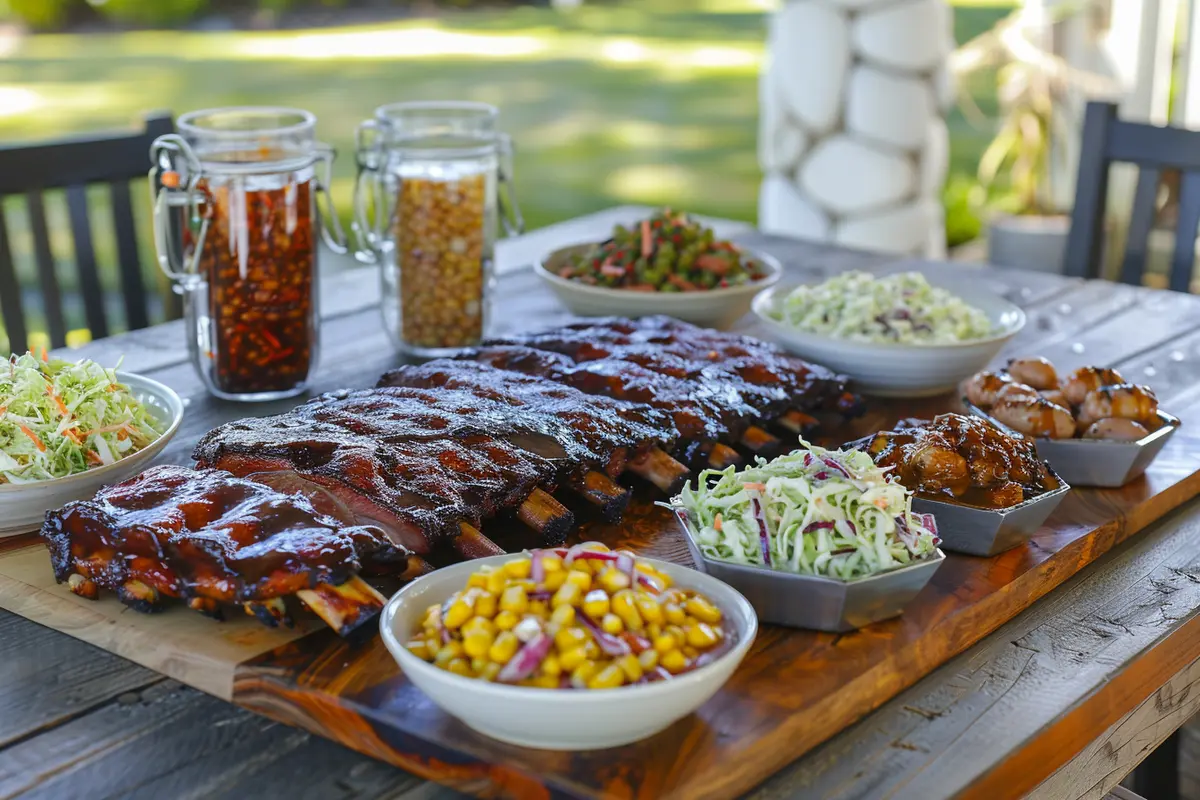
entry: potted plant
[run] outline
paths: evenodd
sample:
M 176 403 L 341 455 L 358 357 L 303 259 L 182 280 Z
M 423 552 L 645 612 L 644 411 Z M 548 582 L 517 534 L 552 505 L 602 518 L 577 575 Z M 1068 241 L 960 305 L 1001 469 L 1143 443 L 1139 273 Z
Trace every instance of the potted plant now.
M 1056 203 L 1056 199 L 1071 195 L 1057 190 L 1052 149 L 1056 137 L 1078 140 L 1078 123 L 1064 116 L 1071 90 L 1081 90 L 1090 96 L 1117 92 L 1117 83 L 1103 76 L 1078 70 L 1059 57 L 1042 49 L 1038 43 L 1046 38 L 1052 23 L 1043 12 L 1031 13 L 1032 4 L 1002 19 L 994 28 L 963 46 L 955 55 L 957 76 L 997 64 L 997 98 L 1001 113 L 1000 128 L 980 159 L 975 204 L 992 209 L 988 225 L 988 261 L 994 265 L 1061 272 L 1070 222 L 1069 209 Z

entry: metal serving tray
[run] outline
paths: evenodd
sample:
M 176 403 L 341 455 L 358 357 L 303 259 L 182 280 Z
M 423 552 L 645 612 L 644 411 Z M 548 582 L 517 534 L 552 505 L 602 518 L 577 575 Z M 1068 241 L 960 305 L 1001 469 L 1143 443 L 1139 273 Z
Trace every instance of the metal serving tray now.
M 1035 443 L 1040 457 L 1046 460 L 1064 481 L 1075 487 L 1085 486 L 1107 488 L 1117 488 L 1139 477 L 1156 457 L 1181 423 L 1178 418 L 1159 410 L 1158 415 L 1163 425 L 1136 442 L 1080 439 L 1036 439 Z M 983 417 L 1004 430 L 1021 435 L 996 420 L 983 410 L 964 399 L 964 404 L 973 414 Z
M 1064 480 L 1056 475 L 1061 486 L 1017 505 L 1002 509 L 990 509 L 931 499 L 918 494 L 913 496 L 912 505 L 914 512 L 934 514 L 942 547 L 948 551 L 979 556 L 992 556 L 1022 544 L 1028 540 L 1055 509 L 1072 487 Z
M 899 615 L 929 581 L 945 558 L 940 549 L 932 557 L 886 572 L 848 582 L 825 577 L 790 573 L 763 567 L 738 565 L 706 558 L 693 539 L 690 525 L 685 522 L 681 512 L 676 511 L 675 515 L 684 532 L 685 539 L 698 570 L 727 583 L 746 596 L 763 623 L 831 632 L 846 632 Z

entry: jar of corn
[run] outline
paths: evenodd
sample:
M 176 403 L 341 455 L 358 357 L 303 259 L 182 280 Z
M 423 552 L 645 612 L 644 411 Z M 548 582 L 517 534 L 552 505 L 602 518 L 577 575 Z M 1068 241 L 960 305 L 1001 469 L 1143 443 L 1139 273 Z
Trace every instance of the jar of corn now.
M 401 351 L 424 357 L 445 355 L 480 342 L 487 328 L 495 242 L 500 223 L 509 235 L 521 232 L 523 224 L 512 190 L 512 140 L 496 129 L 497 109 L 487 104 L 463 102 L 411 102 L 380 106 L 372 119 L 360 124 L 357 134 L 358 178 L 355 189 L 355 225 L 360 259 L 380 264 L 383 290 L 382 309 L 387 332 Z

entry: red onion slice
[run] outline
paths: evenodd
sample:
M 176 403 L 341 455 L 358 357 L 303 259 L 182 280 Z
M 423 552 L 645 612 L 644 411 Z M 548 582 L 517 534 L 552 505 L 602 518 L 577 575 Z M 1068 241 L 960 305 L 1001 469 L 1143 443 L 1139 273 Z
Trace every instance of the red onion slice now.
M 591 631 L 600 649 L 606 654 L 613 657 L 619 657 L 630 654 L 631 650 L 628 644 L 620 638 L 606 632 L 586 614 L 578 614 L 576 618 Z
M 828 521 L 818 521 L 811 523 L 804 528 L 803 533 L 808 533 L 820 530 L 827 530 L 835 528 L 835 523 Z
M 544 583 L 545 579 L 545 569 L 542 558 L 543 554 L 543 550 L 533 550 L 531 553 L 531 572 L 530 576 L 535 585 L 540 585 Z
M 497 682 L 515 683 L 530 677 L 539 667 L 542 661 L 549 652 L 553 640 L 544 633 L 539 633 L 522 647 L 502 669 L 497 676 Z
M 760 545 L 763 561 L 766 566 L 771 566 L 769 531 L 766 517 L 760 495 L 755 491 L 751 491 L 750 496 L 752 511 L 758 527 Z

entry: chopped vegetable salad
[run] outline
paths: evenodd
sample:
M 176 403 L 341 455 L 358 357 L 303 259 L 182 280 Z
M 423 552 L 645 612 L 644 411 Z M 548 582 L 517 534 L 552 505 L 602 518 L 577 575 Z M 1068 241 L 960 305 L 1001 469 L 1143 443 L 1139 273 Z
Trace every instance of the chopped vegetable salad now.
M 77 363 L 26 354 L 9 358 L 7 365 L 0 361 L 0 485 L 27 483 L 64 477 L 116 462 L 148 446 L 162 434 L 162 426 L 116 377 L 115 372 L 86 359 Z
M 689 485 L 672 501 L 704 555 L 716 560 L 847 580 L 864 577 L 895 568 L 933 554 L 939 541 L 933 515 L 916 514 L 911 511 L 911 493 L 875 464 L 868 454 L 857 451 L 830 451 L 801 441 L 801 450 L 737 472 L 735 467 L 701 472 L 695 489 Z

